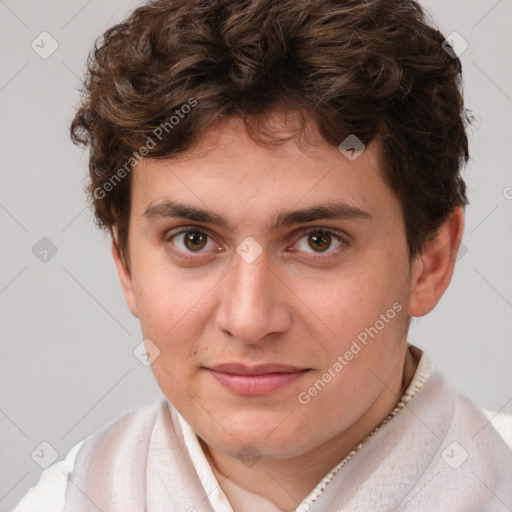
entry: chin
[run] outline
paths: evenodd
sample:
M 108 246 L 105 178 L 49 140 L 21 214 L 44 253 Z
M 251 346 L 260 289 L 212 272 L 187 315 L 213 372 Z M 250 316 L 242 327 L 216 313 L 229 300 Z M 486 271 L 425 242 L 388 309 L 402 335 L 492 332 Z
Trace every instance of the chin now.
M 196 429 L 192 427 L 207 443 L 216 449 L 236 458 L 253 460 L 258 459 L 274 460 L 297 457 L 314 448 L 317 444 L 320 436 L 298 424 L 288 423 L 295 414 L 283 413 L 266 414 L 254 411 L 248 414 L 243 414 L 238 411 L 234 417 L 234 421 L 230 421 L 230 417 L 227 413 L 219 416 L 223 418 L 222 427 L 215 423 L 216 428 L 207 428 L 204 436 L 201 429 Z
M 207 443 L 212 446 L 217 450 L 225 453 L 234 458 L 236 458 L 249 465 L 260 460 L 277 460 L 294 458 L 308 452 L 307 446 L 298 445 L 297 441 L 289 438 L 285 443 L 281 441 L 266 439 L 264 435 L 260 437 L 248 435 L 235 442 L 232 438 L 219 440 L 215 440 Z

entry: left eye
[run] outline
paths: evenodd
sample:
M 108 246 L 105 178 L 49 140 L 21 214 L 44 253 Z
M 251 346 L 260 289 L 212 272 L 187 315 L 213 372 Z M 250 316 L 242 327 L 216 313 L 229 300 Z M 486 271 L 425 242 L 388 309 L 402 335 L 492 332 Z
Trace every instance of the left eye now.
M 332 245 L 334 240 L 337 244 L 333 250 L 327 252 L 332 252 L 343 245 L 343 239 L 338 235 L 330 230 L 320 229 L 312 229 L 303 231 L 303 235 L 296 244 L 297 249 L 305 252 L 322 253 L 326 252 Z M 307 250 L 312 248 L 312 251 Z

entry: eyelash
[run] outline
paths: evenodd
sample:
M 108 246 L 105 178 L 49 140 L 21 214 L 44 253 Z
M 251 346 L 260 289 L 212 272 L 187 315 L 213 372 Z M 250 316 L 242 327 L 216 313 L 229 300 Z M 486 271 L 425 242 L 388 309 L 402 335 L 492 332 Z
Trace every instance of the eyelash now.
M 297 233 L 299 236 L 295 244 L 305 236 L 311 233 L 318 233 L 327 234 L 342 244 L 341 246 L 331 251 L 324 253 L 308 253 L 313 255 L 308 256 L 309 259 L 318 260 L 320 259 L 325 260 L 331 256 L 340 252 L 349 245 L 346 239 L 344 238 L 338 233 L 328 228 L 314 226 L 312 227 L 306 227 L 299 229 Z M 172 239 L 182 234 L 185 234 L 191 232 L 202 234 L 213 240 L 213 238 L 208 231 L 203 228 L 197 228 L 194 226 L 187 226 L 176 232 L 167 233 L 164 241 L 172 243 Z M 188 254 L 194 254 L 193 252 L 186 252 L 178 249 L 172 251 L 180 258 L 187 260 L 194 260 L 198 258 L 195 256 L 188 256 Z M 197 252 L 196 254 L 204 254 L 201 252 Z M 327 254 L 327 256 L 322 256 L 322 254 Z M 297 250 L 296 252 L 301 252 Z

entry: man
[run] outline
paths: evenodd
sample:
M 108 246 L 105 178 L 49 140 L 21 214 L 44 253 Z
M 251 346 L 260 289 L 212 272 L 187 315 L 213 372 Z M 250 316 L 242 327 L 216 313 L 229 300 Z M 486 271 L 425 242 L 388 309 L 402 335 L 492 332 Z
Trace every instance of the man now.
M 512 453 L 475 404 L 451 389 L 423 352 L 406 341 L 410 319 L 427 314 L 436 306 L 451 280 L 464 226 L 465 186 L 459 173 L 468 156 L 459 61 L 446 47 L 443 35 L 428 25 L 419 4 L 409 1 L 374 1 L 157 0 L 137 8 L 126 21 L 108 30 L 91 55 L 83 100 L 70 128 L 74 141 L 90 146 L 90 195 L 99 225 L 111 231 L 113 254 L 128 307 L 140 320 L 148 359 L 165 399 L 119 418 L 74 447 L 64 462 L 45 471 L 39 483 L 15 510 L 192 511 L 344 511 L 409 510 L 498 511 L 512 508 Z M 51 478 L 51 497 L 43 488 Z

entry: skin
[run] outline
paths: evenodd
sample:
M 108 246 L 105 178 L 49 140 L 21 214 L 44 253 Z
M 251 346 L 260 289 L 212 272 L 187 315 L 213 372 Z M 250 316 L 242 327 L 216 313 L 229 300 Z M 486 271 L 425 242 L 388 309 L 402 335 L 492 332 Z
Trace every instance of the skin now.
M 227 476 L 243 488 L 266 498 L 285 511 L 294 509 L 328 471 L 389 414 L 413 376 L 417 362 L 407 349 L 408 316 L 423 316 L 434 308 L 450 282 L 463 231 L 464 215 L 459 207 L 446 220 L 435 237 L 410 264 L 401 206 L 381 177 L 378 140 L 372 144 L 352 163 L 335 147 L 324 142 L 311 124 L 307 130 L 308 147 L 300 149 L 292 140 L 271 149 L 255 143 L 246 134 L 239 119 L 231 118 L 211 127 L 191 150 L 177 158 L 141 161 L 133 171 L 128 267 L 114 242 L 113 254 L 128 306 L 140 320 L 144 338 L 150 339 L 161 351 L 151 367 L 163 393 L 195 430 L 217 474 Z M 216 364 L 235 361 L 250 365 L 274 362 L 311 369 L 296 381 L 266 396 L 240 396 L 224 388 L 206 369 Z M 360 332 L 374 324 L 396 302 L 404 307 L 307 405 L 299 402 L 298 395 L 312 386 L 350 346 Z M 278 213 L 332 202 L 345 202 L 369 213 L 372 219 L 322 219 L 269 230 L 268 226 Z M 147 207 L 170 199 L 220 214 L 232 224 L 232 229 L 186 219 L 143 216 Z M 248 237 L 253 237 L 263 249 L 261 255 L 249 264 L 235 250 Z M 330 229 L 344 238 L 344 243 L 324 233 L 325 246 L 297 230 L 304 227 Z M 176 235 L 184 226 L 206 233 L 202 246 L 185 245 L 184 235 Z M 236 455 L 243 446 L 251 446 L 260 459 L 253 465 L 247 465 Z M 275 124 L 281 131 L 289 130 L 288 122 L 276 115 Z

